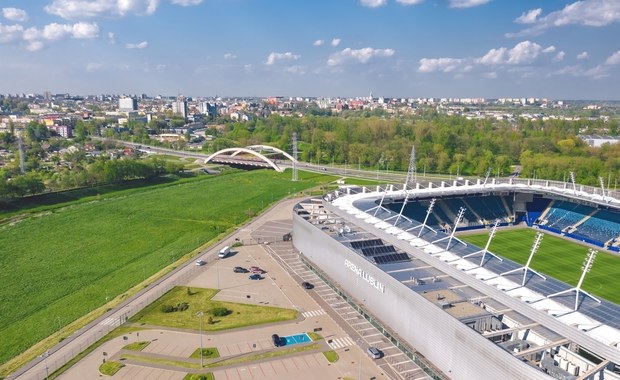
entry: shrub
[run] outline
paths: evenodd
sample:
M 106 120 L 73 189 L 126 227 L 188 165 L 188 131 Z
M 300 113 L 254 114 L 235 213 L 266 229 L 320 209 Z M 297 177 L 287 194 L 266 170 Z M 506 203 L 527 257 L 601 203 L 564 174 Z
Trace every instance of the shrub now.
M 212 315 L 218 317 L 222 317 L 228 315 L 232 313 L 232 311 L 224 307 L 223 307 L 212 308 L 211 313 Z
M 161 307 L 161 311 L 164 313 L 168 313 L 176 311 L 175 310 L 175 308 L 171 305 L 162 305 Z
M 176 308 L 176 311 L 184 311 L 188 309 L 189 308 L 189 304 L 185 302 L 178 304 Z

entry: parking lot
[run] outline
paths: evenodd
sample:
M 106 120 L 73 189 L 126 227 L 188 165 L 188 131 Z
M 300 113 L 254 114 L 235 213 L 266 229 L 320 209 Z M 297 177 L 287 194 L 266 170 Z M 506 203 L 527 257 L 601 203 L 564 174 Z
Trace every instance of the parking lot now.
M 217 379 L 316 379 L 369 378 L 384 379 L 400 377 L 378 365 L 356 343 L 315 298 L 317 292 L 324 292 L 322 285 L 310 277 L 308 281 L 318 285 L 310 290 L 302 288 L 299 278 L 290 276 L 290 268 L 277 256 L 272 256 L 273 248 L 278 248 L 280 243 L 248 245 L 232 248 L 232 253 L 227 258 L 206 260 L 207 264 L 200 266 L 195 277 L 181 286 L 215 288 L 221 289 L 214 299 L 229 301 L 292 308 L 300 312 L 297 320 L 214 333 L 203 333 L 204 347 L 216 347 L 223 359 L 254 352 L 270 352 L 281 348 L 275 348 L 271 339 L 273 333 L 285 336 L 318 330 L 325 339 L 318 341 L 321 346 L 320 350 L 291 354 L 281 357 L 249 362 L 210 370 Z M 187 360 L 190 354 L 200 346 L 200 334 L 196 331 L 161 328 L 130 333 L 105 343 L 61 376 L 60 379 L 78 379 L 99 377 L 98 368 L 104 358 L 111 360 L 117 359 L 125 345 L 132 342 L 150 340 L 150 344 L 139 355 L 155 358 Z M 246 240 L 252 238 L 265 242 L 268 234 L 282 237 L 283 233 L 290 232 L 290 213 L 292 202 L 271 211 L 252 226 L 241 229 L 222 244 L 231 244 L 235 238 Z M 181 379 L 189 372 L 196 372 L 153 362 L 148 364 L 126 360 L 122 369 L 114 375 L 113 379 Z M 256 266 L 265 270 L 262 280 L 249 280 L 249 273 L 233 273 L 234 266 L 246 267 Z M 339 354 L 339 361 L 330 364 L 321 351 L 334 350 Z M 291 242 L 285 242 L 288 246 L 292 249 Z M 213 247 L 211 251 L 222 247 Z M 214 255 L 205 253 L 205 257 Z

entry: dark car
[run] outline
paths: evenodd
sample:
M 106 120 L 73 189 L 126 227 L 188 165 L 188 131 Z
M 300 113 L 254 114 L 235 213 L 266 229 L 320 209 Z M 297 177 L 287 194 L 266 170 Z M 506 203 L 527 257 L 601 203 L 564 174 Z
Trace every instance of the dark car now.
M 261 280 L 263 278 L 260 274 L 256 273 L 252 274 L 249 277 L 250 280 Z
M 277 333 L 272 335 L 272 340 L 275 347 L 280 347 L 282 344 L 282 340 Z
M 314 287 L 314 285 L 308 282 L 302 282 L 301 285 L 304 289 L 313 289 Z
M 245 268 L 238 266 L 237 266 L 233 268 L 234 273 L 248 273 L 249 271 Z

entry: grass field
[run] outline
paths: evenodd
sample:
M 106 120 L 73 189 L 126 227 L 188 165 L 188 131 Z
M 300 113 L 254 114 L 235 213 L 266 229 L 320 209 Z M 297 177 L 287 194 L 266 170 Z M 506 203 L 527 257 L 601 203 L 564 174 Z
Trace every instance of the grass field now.
M 273 171 L 258 170 L 219 176 L 206 176 L 159 184 L 155 186 L 111 192 L 71 201 L 65 205 L 55 203 L 40 207 L 28 203 L 23 214 L 16 214 L 14 209 L 0 215 L 0 244 L 1 250 L 0 265 L 4 270 L 0 272 L 0 365 L 40 340 L 141 282 L 153 274 L 246 219 L 284 196 L 329 181 L 332 177 L 300 172 L 300 182 L 290 182 L 290 173 L 277 173 Z M 4 374 L 0 366 L 0 377 Z
M 588 252 L 588 248 L 579 244 L 552 235 L 546 234 L 543 238 L 539 248 L 530 265 L 533 269 L 569 284 L 574 285 L 578 283 L 581 273 L 581 266 Z M 609 301 L 620 304 L 620 295 L 617 291 L 620 281 L 620 257 L 606 253 L 601 250 L 598 255 L 590 272 L 586 275 L 582 288 Z M 497 232 L 491 243 L 489 250 L 496 254 L 521 264 L 525 264 L 529 256 L 537 231 L 530 229 L 511 229 Z M 488 240 L 488 233 L 477 235 L 463 235 L 458 238 L 483 248 Z
M 176 328 L 198 329 L 200 320 L 195 314 L 202 310 L 204 314 L 202 324 L 202 331 L 218 331 L 241 327 L 291 320 L 297 318 L 297 311 L 292 309 L 219 301 L 215 301 L 211 298 L 216 295 L 219 290 L 211 289 L 192 288 L 192 295 L 187 295 L 187 287 L 175 287 L 131 318 L 130 321 L 136 323 L 143 323 L 149 325 L 164 326 Z M 162 305 L 176 305 L 184 302 L 189 304 L 188 310 L 164 313 L 161 309 Z M 228 315 L 221 317 L 212 316 L 210 311 L 215 308 L 226 308 L 232 312 Z M 207 319 L 211 316 L 213 323 L 209 324 Z

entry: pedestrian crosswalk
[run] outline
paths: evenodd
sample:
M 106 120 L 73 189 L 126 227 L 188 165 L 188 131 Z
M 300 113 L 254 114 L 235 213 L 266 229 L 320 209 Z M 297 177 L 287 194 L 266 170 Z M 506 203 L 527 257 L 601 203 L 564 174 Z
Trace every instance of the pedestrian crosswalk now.
M 115 327 L 120 325 L 120 323 L 119 318 L 108 317 L 98 324 L 101 324 L 99 325 L 111 326 Z
M 331 348 L 335 350 L 336 349 L 342 348 L 354 345 L 354 342 L 348 337 L 344 337 L 342 338 L 338 338 L 330 340 L 328 340 L 328 344 Z
M 310 311 L 302 312 L 302 316 L 305 318 L 315 317 L 326 314 L 324 313 L 326 312 L 322 309 L 318 309 L 320 310 L 314 310 Z

